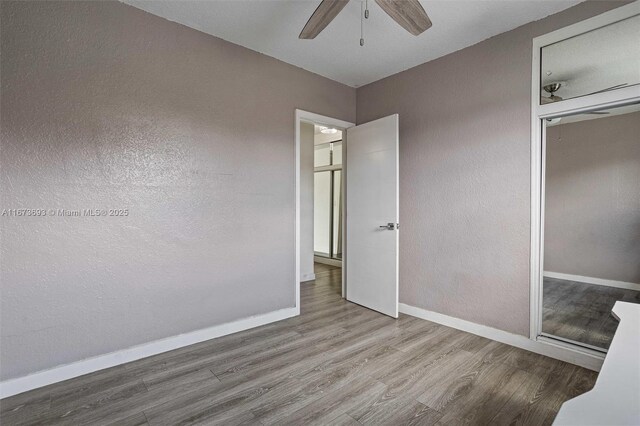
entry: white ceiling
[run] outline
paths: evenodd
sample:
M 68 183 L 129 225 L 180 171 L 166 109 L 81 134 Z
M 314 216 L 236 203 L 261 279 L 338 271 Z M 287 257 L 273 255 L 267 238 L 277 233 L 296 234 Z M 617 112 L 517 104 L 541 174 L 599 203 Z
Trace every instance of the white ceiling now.
M 240 45 L 354 87 L 358 87 L 469 46 L 493 36 L 560 11 L 577 4 L 581 0 L 502 0 L 442 1 L 420 0 L 434 25 L 418 37 L 411 35 L 392 20 L 373 0 L 369 0 L 370 18 L 365 21 L 365 47 L 360 47 L 360 1 L 352 0 L 327 28 L 315 40 L 299 40 L 298 35 L 320 1 L 316 0 L 213 0 L 206 1 L 163 0 L 122 0 L 126 3 L 157 15 Z

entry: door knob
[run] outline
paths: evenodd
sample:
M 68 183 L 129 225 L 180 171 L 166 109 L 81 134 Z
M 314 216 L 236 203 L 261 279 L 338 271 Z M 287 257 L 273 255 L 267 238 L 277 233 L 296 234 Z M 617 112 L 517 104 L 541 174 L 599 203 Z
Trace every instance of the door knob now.
M 390 222 L 385 225 L 382 225 L 378 227 L 380 228 L 390 230 L 398 229 L 399 228 L 399 224 Z

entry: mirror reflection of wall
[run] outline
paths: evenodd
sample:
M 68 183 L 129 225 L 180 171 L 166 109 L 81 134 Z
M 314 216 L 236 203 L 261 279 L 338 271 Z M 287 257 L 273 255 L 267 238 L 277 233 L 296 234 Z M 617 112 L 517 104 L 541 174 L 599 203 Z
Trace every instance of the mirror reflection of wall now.
M 612 305 L 618 300 L 640 304 L 640 104 L 593 113 L 577 115 L 546 121 L 545 210 L 544 238 L 543 333 L 596 348 L 607 349 L 619 322 L 611 314 Z

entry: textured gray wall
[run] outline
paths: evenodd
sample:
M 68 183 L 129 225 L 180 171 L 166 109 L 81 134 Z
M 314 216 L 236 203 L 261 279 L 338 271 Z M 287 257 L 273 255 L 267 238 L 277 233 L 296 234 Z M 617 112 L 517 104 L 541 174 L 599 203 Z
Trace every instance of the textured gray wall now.
M 486 40 L 478 44 L 357 89 L 357 124 L 395 113 L 400 115 L 400 302 L 523 335 L 529 334 L 530 172 L 530 103 L 532 38 L 614 8 L 623 3 L 609 1 L 586 3 Z
M 635 283 L 640 284 L 640 112 L 552 126 L 547 129 L 547 138 L 544 269 L 548 271 Z
M 249 316 L 294 306 L 294 108 L 299 108 L 350 121 L 355 121 L 355 90 L 268 57 L 116 2 L 1 2 L 1 208 L 129 209 L 128 217 L 2 217 L 1 277 L 2 281 L 1 332 L 1 379 L 6 379 L 135 345 Z

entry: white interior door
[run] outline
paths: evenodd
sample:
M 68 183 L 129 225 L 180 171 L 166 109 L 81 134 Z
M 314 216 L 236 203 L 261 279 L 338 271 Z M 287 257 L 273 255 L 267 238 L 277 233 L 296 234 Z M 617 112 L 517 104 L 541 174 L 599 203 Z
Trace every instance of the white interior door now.
M 396 318 L 398 314 L 398 259 L 399 183 L 398 167 L 399 127 L 398 114 L 347 129 L 347 157 L 346 180 L 347 195 L 346 216 L 346 242 L 348 251 L 346 257 L 346 299 L 353 302 Z

